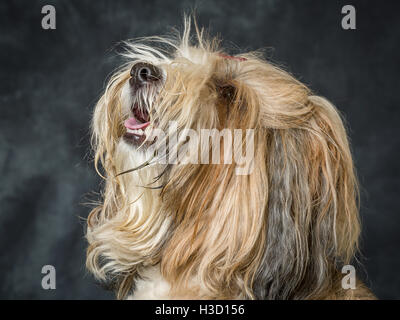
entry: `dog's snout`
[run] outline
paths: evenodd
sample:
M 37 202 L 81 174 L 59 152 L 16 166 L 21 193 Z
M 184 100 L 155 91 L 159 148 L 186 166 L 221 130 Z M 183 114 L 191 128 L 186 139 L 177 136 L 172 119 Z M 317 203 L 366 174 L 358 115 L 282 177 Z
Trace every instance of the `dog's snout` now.
M 131 69 L 130 73 L 131 77 L 130 81 L 131 85 L 141 85 L 158 81 L 161 79 L 161 72 L 159 68 L 151 64 L 147 63 L 136 63 Z

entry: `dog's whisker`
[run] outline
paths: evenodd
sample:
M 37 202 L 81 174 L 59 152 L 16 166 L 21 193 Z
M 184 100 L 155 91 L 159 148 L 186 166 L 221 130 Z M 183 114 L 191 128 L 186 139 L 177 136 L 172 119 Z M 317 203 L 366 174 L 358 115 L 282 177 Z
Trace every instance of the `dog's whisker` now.
M 117 177 L 121 175 L 136 171 L 143 168 L 148 166 L 150 165 L 149 161 L 146 161 L 146 162 L 137 167 L 130 169 L 127 170 L 117 174 L 116 175 L 115 177 Z
M 157 189 L 161 189 L 164 188 L 165 185 L 161 185 L 161 186 L 154 187 L 142 186 L 140 187 L 147 189 L 155 189 L 153 190 Z

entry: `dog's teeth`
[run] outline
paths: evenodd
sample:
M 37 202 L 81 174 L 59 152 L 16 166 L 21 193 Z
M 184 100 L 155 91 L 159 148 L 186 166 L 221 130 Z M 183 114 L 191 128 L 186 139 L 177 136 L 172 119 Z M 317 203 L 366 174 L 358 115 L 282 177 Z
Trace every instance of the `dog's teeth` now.
M 127 128 L 127 133 L 129 133 L 139 135 L 144 135 L 145 133 L 146 132 L 141 129 L 131 129 Z

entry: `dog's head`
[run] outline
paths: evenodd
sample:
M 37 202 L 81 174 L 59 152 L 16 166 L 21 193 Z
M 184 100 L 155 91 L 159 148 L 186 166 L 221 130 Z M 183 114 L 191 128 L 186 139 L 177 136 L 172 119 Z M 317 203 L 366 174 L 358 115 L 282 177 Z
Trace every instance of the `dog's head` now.
M 286 72 L 262 59 L 258 53 L 249 53 L 234 57 L 225 54 L 217 47 L 217 42 L 204 40 L 202 31 L 197 31 L 197 45 L 190 45 L 190 29 L 188 23 L 182 38 L 177 41 L 162 38 L 149 38 L 149 43 L 160 42 L 158 47 L 134 43 L 128 43 L 128 62 L 111 79 L 95 110 L 93 121 L 93 138 L 96 164 L 101 162 L 106 183 L 102 205 L 93 210 L 89 220 L 88 237 L 90 245 L 88 252 L 88 267 L 101 278 L 115 277 L 121 297 L 134 285 L 134 279 L 143 266 L 160 263 L 163 276 L 171 283 L 172 289 L 188 297 L 192 288 L 202 297 L 221 298 L 306 298 L 322 296 L 331 287 L 338 268 L 353 257 L 359 233 L 356 180 L 345 130 L 336 108 L 323 98 L 312 95 L 309 89 Z M 236 138 L 234 133 L 241 130 L 238 140 L 218 140 L 219 150 L 214 154 L 220 163 L 212 162 L 212 146 L 199 144 L 191 148 L 204 129 L 213 129 Z M 184 149 L 189 158 L 184 164 L 169 160 L 174 147 Z M 234 158 L 243 148 L 252 152 L 248 163 L 235 164 Z M 192 129 L 198 136 L 187 134 L 172 144 L 179 131 Z M 237 169 L 241 166 L 247 167 L 239 175 Z

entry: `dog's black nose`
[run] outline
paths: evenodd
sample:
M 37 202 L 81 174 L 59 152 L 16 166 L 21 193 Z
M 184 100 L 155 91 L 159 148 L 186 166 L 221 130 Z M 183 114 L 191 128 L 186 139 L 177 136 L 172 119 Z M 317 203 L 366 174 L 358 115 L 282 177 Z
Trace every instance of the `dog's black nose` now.
M 151 64 L 142 62 L 135 64 L 131 69 L 130 73 L 131 77 L 130 82 L 131 85 L 141 85 L 158 81 L 161 79 L 161 72 L 159 68 Z

